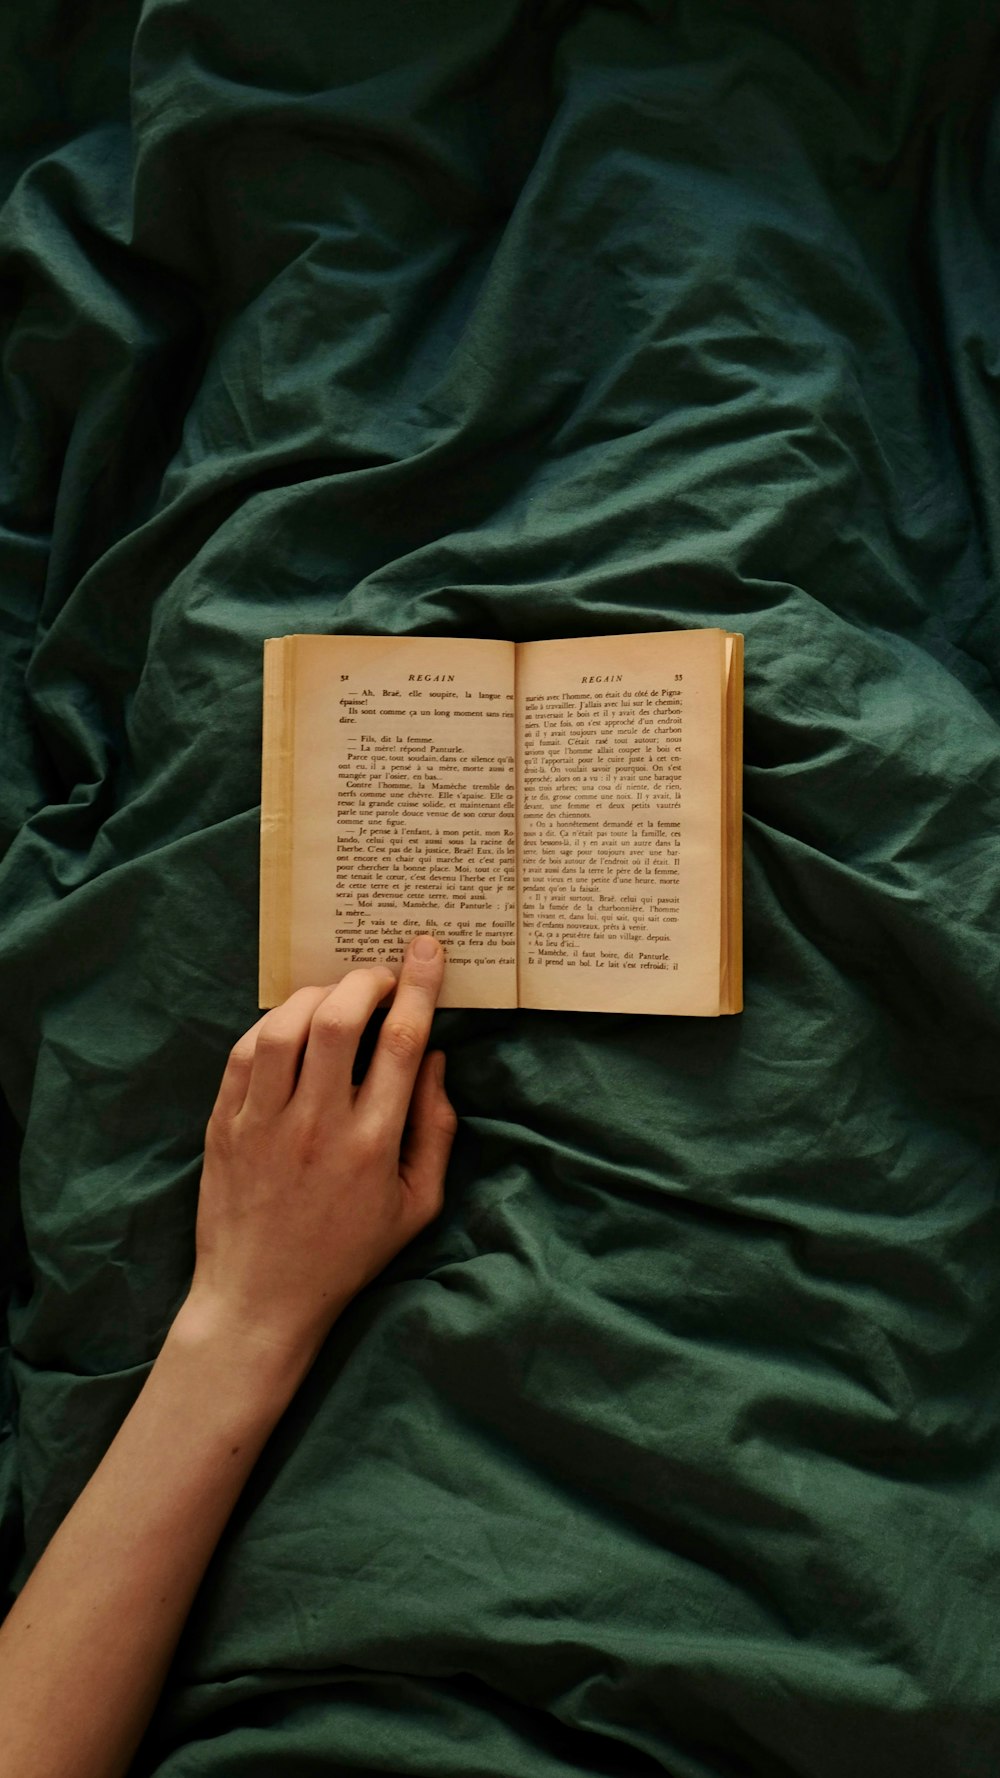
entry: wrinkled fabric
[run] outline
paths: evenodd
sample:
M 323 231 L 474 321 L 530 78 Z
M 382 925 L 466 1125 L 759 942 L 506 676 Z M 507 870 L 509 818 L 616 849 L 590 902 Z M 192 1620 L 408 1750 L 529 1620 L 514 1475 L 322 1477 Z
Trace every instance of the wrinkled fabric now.
M 153 1778 L 310 1778 L 321 1772 L 464 1778 L 894 1778 L 995 1778 L 1000 1766 L 1000 1229 L 997 1212 L 1000 415 L 1000 123 L 996 11 L 978 0 L 865 0 L 600 4 L 213 0 L 15 0 L 0 17 L 0 271 L 3 395 L 0 443 L 0 1073 L 8 1348 L 0 1385 L 3 1566 L 15 1588 L 82 1487 L 138 1390 L 189 1279 L 203 1130 L 230 1044 L 256 1017 L 261 643 L 270 634 L 335 630 L 526 638 L 717 624 L 746 634 L 745 1013 L 727 1020 L 454 1011 L 436 1017 L 460 1124 L 443 1215 L 348 1310 L 268 1446 L 212 1562 L 135 1771 Z

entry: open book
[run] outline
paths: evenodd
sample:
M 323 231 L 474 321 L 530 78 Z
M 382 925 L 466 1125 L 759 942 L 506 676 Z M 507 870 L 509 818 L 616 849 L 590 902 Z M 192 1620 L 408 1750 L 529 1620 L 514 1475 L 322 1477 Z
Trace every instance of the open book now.
M 398 962 L 411 935 L 430 929 L 445 945 L 446 971 L 439 1005 L 713 1015 L 742 1009 L 741 834 L 743 638 L 716 628 L 516 643 L 452 638 L 293 634 L 264 643 L 259 1004 L 274 1006 L 300 985 L 330 984 L 359 963 Z

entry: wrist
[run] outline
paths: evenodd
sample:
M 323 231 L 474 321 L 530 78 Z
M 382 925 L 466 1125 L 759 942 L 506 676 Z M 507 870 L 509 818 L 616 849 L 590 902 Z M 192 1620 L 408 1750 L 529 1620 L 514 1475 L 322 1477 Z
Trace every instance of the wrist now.
M 179 1309 L 168 1332 L 160 1358 L 186 1373 L 192 1389 L 209 1399 L 220 1412 L 272 1425 L 281 1417 L 311 1365 L 316 1353 L 295 1342 L 279 1340 L 261 1329 L 229 1318 L 221 1309 L 192 1291 Z

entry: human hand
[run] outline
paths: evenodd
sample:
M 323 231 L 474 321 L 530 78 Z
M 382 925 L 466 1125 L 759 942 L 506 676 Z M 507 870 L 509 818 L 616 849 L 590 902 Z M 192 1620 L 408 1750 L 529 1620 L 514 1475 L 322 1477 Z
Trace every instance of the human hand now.
M 426 1045 L 443 973 L 443 953 L 435 940 L 425 956 L 416 941 L 404 959 L 399 980 L 386 968 L 352 970 L 335 988 L 305 987 L 260 1020 L 233 1048 L 208 1126 L 197 1221 L 197 1256 L 193 1284 L 135 1401 L 104 1457 L 46 1549 L 0 1628 L 0 1778 L 59 1773 L 60 1778 L 118 1778 L 131 1768 L 197 1587 L 245 1481 L 338 1312 L 439 1209 L 456 1119 Z M 375 1007 L 395 990 L 364 1084 L 356 1090 L 351 1080 L 359 1039 Z
M 458 1121 L 443 1087 L 444 1055 L 425 1052 L 444 967 L 442 947 L 425 936 L 409 946 L 398 977 L 384 966 L 352 970 L 335 988 L 304 987 L 264 1015 L 233 1047 L 208 1125 L 196 1228 L 196 1266 L 189 1296 L 179 1313 L 185 1325 L 270 1355 L 303 1375 L 340 1311 L 442 1208 L 445 1171 Z M 363 1085 L 354 1088 L 352 1074 L 360 1038 L 375 1009 L 395 989 Z

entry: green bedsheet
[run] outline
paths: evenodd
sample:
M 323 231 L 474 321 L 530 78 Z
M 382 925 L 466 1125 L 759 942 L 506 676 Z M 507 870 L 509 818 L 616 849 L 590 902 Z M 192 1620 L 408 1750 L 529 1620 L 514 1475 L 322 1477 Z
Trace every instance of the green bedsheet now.
M 455 1011 L 437 1017 L 460 1123 L 444 1215 L 349 1310 L 267 1450 L 210 1569 L 136 1772 L 168 1778 L 308 1778 L 332 1772 L 456 1778 L 995 1778 L 1000 1769 L 1000 1219 L 997 1212 L 1000 857 L 997 590 L 1000 508 L 1000 111 L 996 8 L 976 0 L 759 0 L 516 5 L 513 0 L 74 0 L 9 0 L 0 15 L 3 452 L 0 462 L 0 986 L 9 1344 L 1 1458 L 4 1571 L 18 1585 L 132 1402 L 188 1278 L 203 1128 L 230 1044 L 255 1019 L 261 642 L 296 629 L 536 637 L 710 624 L 746 633 L 746 1013 L 724 1021 Z

